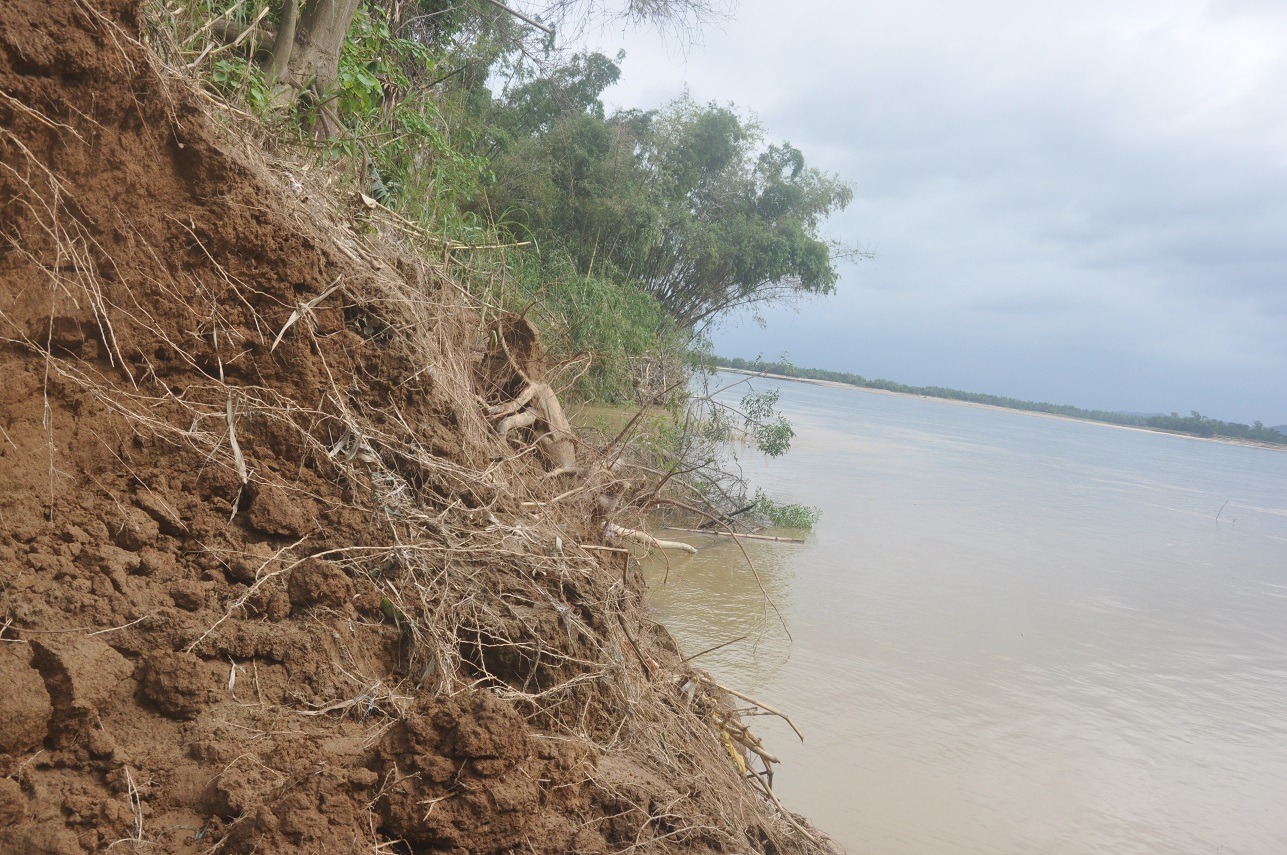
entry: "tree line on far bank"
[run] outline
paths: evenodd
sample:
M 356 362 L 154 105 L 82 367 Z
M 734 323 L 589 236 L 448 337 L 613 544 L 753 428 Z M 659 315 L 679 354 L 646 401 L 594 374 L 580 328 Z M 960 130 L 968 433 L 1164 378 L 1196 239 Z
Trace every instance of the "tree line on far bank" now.
M 989 405 L 1011 409 L 1045 413 L 1084 420 L 1184 434 L 1207 438 L 1219 437 L 1287 445 L 1287 435 L 1256 420 L 1252 425 L 1217 420 L 1193 411 L 1186 417 L 1174 412 L 1167 414 L 1143 414 L 1101 410 L 1088 410 L 1073 406 L 1021 400 L 1007 397 L 934 386 L 913 386 L 882 379 L 869 379 L 857 374 L 823 369 L 797 367 L 787 362 L 717 357 L 716 364 L 723 367 L 803 379 L 821 380 L 880 390 Z

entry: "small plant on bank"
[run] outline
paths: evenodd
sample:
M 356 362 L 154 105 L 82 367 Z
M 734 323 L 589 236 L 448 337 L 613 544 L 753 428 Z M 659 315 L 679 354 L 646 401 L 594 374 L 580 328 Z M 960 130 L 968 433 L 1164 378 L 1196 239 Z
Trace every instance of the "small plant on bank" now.
M 255 63 L 242 57 L 235 56 L 215 61 L 210 72 L 210 84 L 221 96 L 230 101 L 241 101 L 257 116 L 265 117 L 271 106 L 271 92 L 261 68 Z

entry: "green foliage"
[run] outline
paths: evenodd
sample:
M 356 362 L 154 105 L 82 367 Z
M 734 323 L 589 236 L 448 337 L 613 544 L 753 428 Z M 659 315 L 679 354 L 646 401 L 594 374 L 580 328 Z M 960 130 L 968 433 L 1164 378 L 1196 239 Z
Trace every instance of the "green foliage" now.
M 564 65 L 552 71 L 548 76 L 537 78 L 528 73 L 521 76 L 522 82 L 510 88 L 506 94 L 504 106 L 496 115 L 497 130 L 513 140 L 548 132 L 559 119 L 570 115 L 587 114 L 602 121 L 604 117 L 604 107 L 600 98 L 602 92 L 620 79 L 620 65 L 624 58 L 624 52 L 619 52 L 614 61 L 599 53 L 577 53 Z
M 239 101 L 245 104 L 257 115 L 265 115 L 271 104 L 271 94 L 262 69 L 256 64 L 241 57 L 234 56 L 218 60 L 213 64 L 210 74 L 210 83 L 219 94 L 230 101 Z
M 666 314 L 648 294 L 627 284 L 617 284 L 605 278 L 578 273 L 571 260 L 561 253 L 513 253 L 507 268 L 516 291 L 510 296 L 513 310 L 522 311 L 530 306 L 533 315 L 544 329 L 546 345 L 565 360 L 588 360 L 588 368 L 579 376 L 574 391 L 579 397 L 614 403 L 633 398 L 632 359 L 680 348 L 674 328 Z
M 728 392 L 743 381 L 712 390 L 709 385 L 711 377 L 707 375 L 703 380 L 707 387 L 691 397 L 689 422 L 695 435 L 700 441 L 716 445 L 726 445 L 738 440 L 749 441 L 755 448 L 771 457 L 778 457 L 787 452 L 795 435 L 789 422 L 777 409 L 780 392 L 776 390 L 758 391 L 748 388 L 736 406 L 728 403 Z
M 787 452 L 794 437 L 794 431 L 787 419 L 775 410 L 781 393 L 777 389 L 761 392 L 750 391 L 742 398 L 741 403 L 745 429 L 759 450 L 771 457 L 777 457 Z
M 821 519 L 821 511 L 816 508 L 799 504 L 783 503 L 776 502 L 757 489 L 753 512 L 766 519 L 774 526 L 803 529 L 811 529 Z
M 489 204 L 544 243 L 559 243 L 583 271 L 602 270 L 615 279 L 633 282 L 655 297 L 681 328 L 694 329 L 735 308 L 832 292 L 837 278 L 831 245 L 817 236 L 821 221 L 850 202 L 852 191 L 842 181 L 806 167 L 802 153 L 788 144 L 765 146 L 760 127 L 731 108 L 697 104 L 685 96 L 653 112 L 626 111 L 605 117 L 599 94 L 619 76 L 619 65 L 599 54 L 581 54 L 555 73 L 549 81 L 529 81 L 510 90 L 493 120 L 496 182 L 489 190 Z
M 633 280 L 620 261 L 643 254 L 653 236 L 658 215 L 647 192 L 634 138 L 606 120 L 599 94 L 619 76 L 619 66 L 600 54 L 578 55 L 546 80 L 530 80 L 511 89 L 488 116 L 495 180 L 482 204 L 499 213 L 500 227 L 513 237 L 533 237 L 544 247 L 559 247 L 580 271 L 626 282 Z
M 489 203 L 503 213 L 501 226 L 515 237 L 532 235 L 544 246 L 559 246 L 582 272 L 604 275 L 623 282 L 633 279 L 620 265 L 622 258 L 645 252 L 658 214 L 649 202 L 636 167 L 633 142 L 589 114 L 572 114 L 555 119 L 548 138 L 525 137 L 511 142 L 492 160 L 497 182 L 489 189 Z
M 399 118 L 403 144 L 384 147 L 375 160 L 376 172 L 372 179 L 381 178 L 393 198 L 379 200 L 397 208 L 409 219 L 449 238 L 467 243 L 493 242 L 494 230 L 487 220 L 469 209 L 466 202 L 479 195 L 492 176 L 489 163 L 485 157 L 472 152 L 467 140 L 471 134 L 467 128 L 455 127 L 430 104 L 426 104 L 422 112 L 400 111 Z
M 394 34 L 386 11 L 366 4 L 357 12 L 341 54 L 335 90 L 324 94 L 322 104 L 332 104 L 347 133 L 326 143 L 329 154 L 361 162 L 364 173 L 363 190 L 381 203 L 401 210 L 408 218 L 455 239 L 490 238 L 475 217 L 463 215 L 463 201 L 476 195 L 492 175 L 486 158 L 474 150 L 474 136 L 457 117 L 449 117 L 429 84 L 442 57 L 422 42 Z
M 396 62 L 401 55 L 427 59 L 427 54 L 419 45 L 392 37 L 386 17 L 381 13 L 364 6 L 359 8 L 341 52 L 335 93 L 325 93 L 335 100 L 338 113 L 355 125 L 369 124 L 378 114 L 384 102 L 384 85 L 407 87 L 408 81 Z
M 646 286 L 683 326 L 694 327 L 736 308 L 832 292 L 838 276 L 832 260 L 833 247 L 816 235 L 821 221 L 850 202 L 853 192 L 841 180 L 806 167 L 802 153 L 788 144 L 764 146 L 759 124 L 742 118 L 733 109 L 712 104 L 703 107 L 682 96 L 651 118 L 641 142 L 647 162 L 656 165 L 662 213 L 658 239 L 653 242 L 638 271 Z

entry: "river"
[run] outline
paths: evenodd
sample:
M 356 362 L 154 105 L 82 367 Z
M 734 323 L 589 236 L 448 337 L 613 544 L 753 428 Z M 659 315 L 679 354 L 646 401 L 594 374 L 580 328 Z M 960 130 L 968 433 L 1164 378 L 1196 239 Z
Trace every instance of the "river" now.
M 777 620 L 734 544 L 700 536 L 685 538 L 703 548 L 692 559 L 675 554 L 667 586 L 653 574 L 653 606 L 688 654 L 746 634 L 748 638 L 697 659 L 723 682 L 787 713 L 806 736 L 803 744 L 777 718 L 753 717 L 752 727 L 781 759 L 775 790 L 852 853 L 935 855 L 951 853 L 1287 853 L 1287 453 L 904 396 L 757 379 L 756 388 L 776 388 L 798 435 L 788 456 L 774 461 L 743 451 L 746 474 L 775 498 L 817 506 L 823 517 L 804 545 L 746 542 L 746 548 L 787 629 Z

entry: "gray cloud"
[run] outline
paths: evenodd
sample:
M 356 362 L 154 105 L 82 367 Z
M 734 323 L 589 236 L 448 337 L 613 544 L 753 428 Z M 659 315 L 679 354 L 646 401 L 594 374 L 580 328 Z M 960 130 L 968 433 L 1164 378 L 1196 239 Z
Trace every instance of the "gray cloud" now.
M 799 313 L 771 312 L 767 330 L 733 323 L 715 333 L 718 350 L 743 355 L 789 351 L 797 362 L 895 379 L 1100 407 L 1140 410 L 1198 410 L 1222 418 L 1287 423 L 1287 100 L 1287 7 L 1248 0 L 1091 0 L 1078 4 L 909 0 L 897 5 L 813 0 L 788 7 L 754 0 L 742 3 L 737 20 L 683 56 L 642 35 L 628 37 L 623 83 L 607 97 L 620 106 L 656 106 L 687 86 L 697 100 L 731 101 L 756 112 L 771 136 L 792 140 L 818 166 L 853 180 L 859 197 L 827 226 L 830 235 L 871 248 L 878 258 L 845 270 L 838 296 L 804 306 Z

